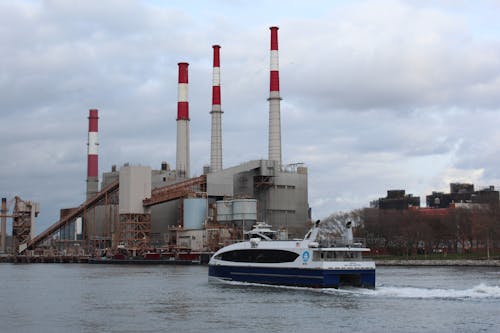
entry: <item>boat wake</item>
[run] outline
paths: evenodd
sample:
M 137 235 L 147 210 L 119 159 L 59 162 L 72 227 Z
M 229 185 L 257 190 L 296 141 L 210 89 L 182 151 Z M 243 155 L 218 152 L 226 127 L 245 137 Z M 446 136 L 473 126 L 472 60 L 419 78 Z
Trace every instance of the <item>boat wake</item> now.
M 317 289 L 305 287 L 299 287 L 272 285 L 266 285 L 254 283 L 230 281 L 219 281 L 223 284 L 235 286 L 240 286 L 264 288 L 270 288 L 294 290 L 305 290 L 327 294 L 335 295 L 371 297 L 394 298 L 423 299 L 447 299 L 451 300 L 468 299 L 500 299 L 500 286 L 492 286 L 482 283 L 469 289 L 446 289 L 434 288 L 412 287 L 382 286 L 377 286 L 376 289 L 369 289 L 350 287 L 337 289 L 329 288 Z
M 333 290 L 331 289 L 322 289 L 322 292 L 336 294 L 345 294 L 391 298 L 429 299 L 484 299 L 488 298 L 495 299 L 500 299 L 500 286 L 490 286 L 482 283 L 469 289 L 459 290 L 461 289 L 444 289 L 434 288 L 412 287 L 404 287 L 380 286 L 373 290 L 354 288 Z

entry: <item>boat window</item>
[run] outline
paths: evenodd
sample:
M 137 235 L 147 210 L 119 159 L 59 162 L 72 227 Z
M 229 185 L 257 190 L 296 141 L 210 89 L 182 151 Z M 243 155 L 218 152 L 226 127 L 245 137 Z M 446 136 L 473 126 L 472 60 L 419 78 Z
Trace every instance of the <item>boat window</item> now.
M 337 252 L 329 251 L 314 251 L 313 256 L 313 261 L 325 261 L 323 260 L 329 261 L 333 260 L 337 258 L 336 253 Z
M 262 250 L 258 249 L 252 250 L 248 250 L 235 250 L 222 253 L 215 258 L 217 259 L 226 261 L 239 262 L 244 262 L 267 263 L 272 263 L 293 262 L 299 255 L 298 253 L 282 250 Z
M 338 260 L 342 261 L 344 260 L 349 261 L 354 259 L 358 260 L 362 258 L 361 252 L 355 251 L 314 251 L 313 254 L 313 261 L 338 261 Z

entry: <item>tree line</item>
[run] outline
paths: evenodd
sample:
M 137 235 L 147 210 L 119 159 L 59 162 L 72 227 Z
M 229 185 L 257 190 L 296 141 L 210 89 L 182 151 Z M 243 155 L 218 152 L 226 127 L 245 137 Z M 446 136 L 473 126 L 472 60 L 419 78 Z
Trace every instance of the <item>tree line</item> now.
M 367 247 L 372 248 L 372 254 L 382 254 L 402 256 L 434 255 L 438 254 L 445 255 L 452 254 L 463 255 L 472 254 L 489 258 L 500 253 L 500 206 L 496 204 L 488 205 L 472 205 L 471 207 L 436 210 L 430 209 L 406 209 L 402 210 L 367 208 L 356 210 L 346 213 L 335 213 L 324 220 L 327 230 L 340 230 L 347 220 L 353 221 L 356 226 L 354 230 L 355 236 L 365 238 Z

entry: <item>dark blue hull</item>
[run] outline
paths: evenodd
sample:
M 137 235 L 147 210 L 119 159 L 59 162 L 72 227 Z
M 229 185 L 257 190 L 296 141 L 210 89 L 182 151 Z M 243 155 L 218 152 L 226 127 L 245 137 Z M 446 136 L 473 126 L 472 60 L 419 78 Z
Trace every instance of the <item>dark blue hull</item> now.
M 286 268 L 250 267 L 241 267 L 218 265 L 209 265 L 209 276 L 225 280 L 276 285 L 297 286 L 319 288 L 338 288 L 342 286 L 352 286 L 370 288 L 375 288 L 375 269 L 367 270 L 326 270 L 320 269 Z

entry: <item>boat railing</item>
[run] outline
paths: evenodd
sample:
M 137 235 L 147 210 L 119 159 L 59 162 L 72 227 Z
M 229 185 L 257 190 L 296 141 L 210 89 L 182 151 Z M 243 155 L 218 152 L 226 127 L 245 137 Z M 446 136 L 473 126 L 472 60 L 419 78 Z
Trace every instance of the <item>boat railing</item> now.
M 365 247 L 366 241 L 364 238 L 354 238 L 351 240 L 346 240 L 345 238 L 341 237 L 334 237 L 332 238 L 324 239 L 320 240 L 319 245 L 319 247 L 349 247 L 360 248 Z

